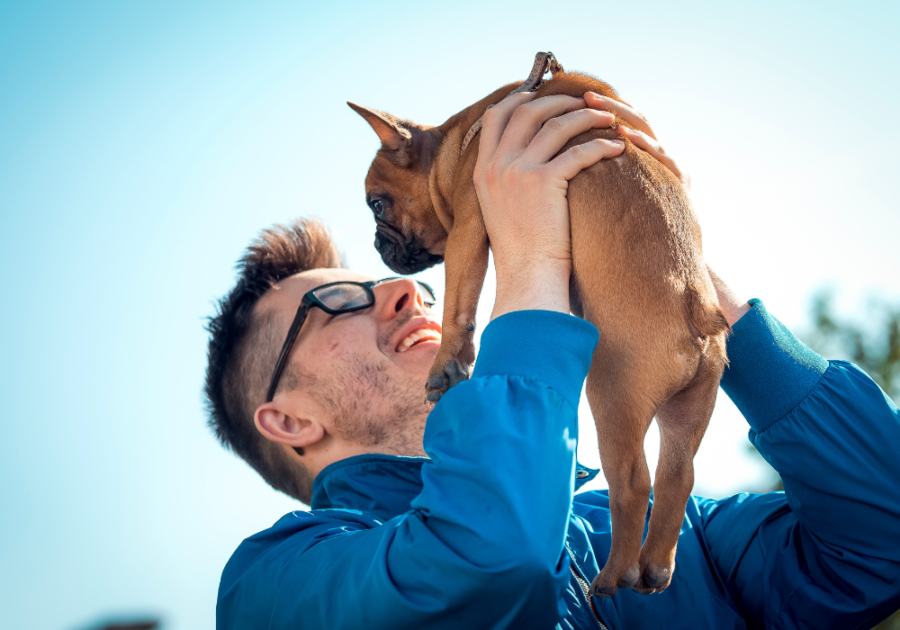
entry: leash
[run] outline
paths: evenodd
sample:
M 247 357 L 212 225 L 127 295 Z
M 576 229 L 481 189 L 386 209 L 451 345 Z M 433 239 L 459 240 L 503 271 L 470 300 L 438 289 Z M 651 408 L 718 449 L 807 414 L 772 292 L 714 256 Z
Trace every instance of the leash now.
M 543 78 L 549 70 L 553 78 L 559 73 L 564 71 L 562 66 L 555 57 L 552 52 L 538 52 L 535 57 L 534 65 L 527 79 L 518 87 L 509 93 L 505 98 L 517 93 L 528 92 L 532 92 L 538 89 L 543 83 Z M 471 127 L 468 131 L 461 144 L 460 155 L 464 152 L 470 143 L 482 128 L 483 122 L 483 115 Z M 486 109 L 491 109 L 492 105 Z

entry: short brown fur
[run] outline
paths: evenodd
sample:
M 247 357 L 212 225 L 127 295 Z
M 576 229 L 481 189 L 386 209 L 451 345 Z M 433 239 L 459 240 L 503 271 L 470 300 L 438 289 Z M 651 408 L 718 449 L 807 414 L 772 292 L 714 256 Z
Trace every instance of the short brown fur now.
M 627 141 L 623 155 L 601 161 L 573 178 L 568 188 L 573 256 L 571 311 L 596 325 L 601 334 L 587 379 L 587 394 L 597 427 L 602 465 L 609 487 L 613 540 L 608 561 L 591 586 L 593 595 L 610 596 L 622 587 L 646 593 L 663 591 L 670 583 L 680 528 L 693 481 L 693 459 L 711 415 L 721 374 L 726 364 L 725 341 L 729 330 L 703 259 L 700 228 L 687 194 L 678 179 L 656 160 Z M 474 359 L 473 333 L 475 313 L 488 262 L 488 242 L 472 178 L 479 146 L 476 140 L 460 155 L 462 137 L 492 104 L 498 103 L 517 85 L 511 83 L 435 127 L 425 127 L 350 103 L 377 132 L 383 143 L 366 178 L 367 201 L 379 212 L 376 244 L 386 263 L 399 273 L 412 273 L 445 259 L 446 289 L 442 344 L 426 385 L 430 400 L 467 376 Z M 621 101 L 610 85 L 584 74 L 560 72 L 538 89 L 538 96 L 561 94 L 581 97 L 589 90 Z M 643 448 L 644 437 L 655 415 L 662 438 L 648 535 L 641 543 L 651 485 Z M 562 151 L 595 138 L 619 138 L 614 128 L 589 130 L 569 142 Z

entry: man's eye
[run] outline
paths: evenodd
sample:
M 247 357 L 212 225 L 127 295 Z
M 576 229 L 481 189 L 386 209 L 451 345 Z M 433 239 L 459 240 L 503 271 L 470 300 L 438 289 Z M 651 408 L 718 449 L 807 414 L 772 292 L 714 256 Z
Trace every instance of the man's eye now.
M 374 199 L 370 204 L 371 208 L 373 212 L 377 218 L 381 218 L 384 213 L 385 207 L 383 200 L 379 199 Z

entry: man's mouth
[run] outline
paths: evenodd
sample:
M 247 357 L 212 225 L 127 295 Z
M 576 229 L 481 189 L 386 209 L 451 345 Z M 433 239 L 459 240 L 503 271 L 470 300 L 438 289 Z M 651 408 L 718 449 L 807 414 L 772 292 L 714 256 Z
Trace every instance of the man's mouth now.
M 435 341 L 440 342 L 442 337 L 440 333 L 431 328 L 420 328 L 411 332 L 400 341 L 396 347 L 395 352 L 404 352 L 417 345 L 430 341 Z

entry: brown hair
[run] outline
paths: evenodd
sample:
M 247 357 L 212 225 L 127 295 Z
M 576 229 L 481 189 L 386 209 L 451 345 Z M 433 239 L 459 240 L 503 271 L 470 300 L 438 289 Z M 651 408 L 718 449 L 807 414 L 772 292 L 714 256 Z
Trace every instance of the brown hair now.
M 221 443 L 246 461 L 274 488 L 308 504 L 311 498 L 312 480 L 306 468 L 287 457 L 282 448 L 262 436 L 254 426 L 255 409 L 263 403 L 270 376 L 283 340 L 272 324 L 272 314 L 254 314 L 254 307 L 263 293 L 285 278 L 310 269 L 344 267 L 341 256 L 324 224 L 314 219 L 299 219 L 288 226 L 276 225 L 260 234 L 237 264 L 238 280 L 232 291 L 218 302 L 215 315 L 209 319 L 207 329 L 210 335 L 205 389 L 210 426 Z

